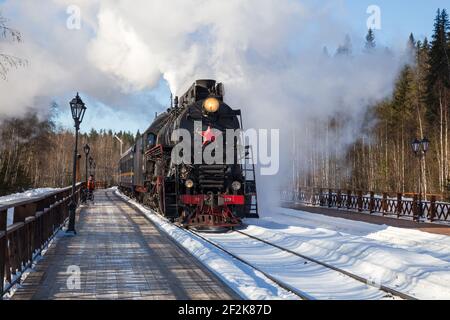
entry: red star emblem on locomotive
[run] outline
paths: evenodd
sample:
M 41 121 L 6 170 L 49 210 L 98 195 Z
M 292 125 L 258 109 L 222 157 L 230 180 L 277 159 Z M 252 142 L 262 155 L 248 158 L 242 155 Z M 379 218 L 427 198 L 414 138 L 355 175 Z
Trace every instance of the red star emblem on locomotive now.
M 216 134 L 215 136 L 213 129 L 210 127 L 212 126 L 208 126 L 208 127 L 206 131 L 198 132 L 203 138 L 203 145 L 207 145 L 206 144 L 215 142 L 216 138 Z

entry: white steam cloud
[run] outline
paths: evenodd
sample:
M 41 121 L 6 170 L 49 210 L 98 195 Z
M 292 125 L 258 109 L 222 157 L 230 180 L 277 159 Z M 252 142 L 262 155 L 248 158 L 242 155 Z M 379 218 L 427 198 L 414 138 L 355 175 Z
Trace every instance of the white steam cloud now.
M 281 129 L 282 150 L 281 167 L 289 170 L 287 151 L 290 146 L 289 127 L 299 127 L 316 117 L 324 117 L 345 111 L 354 125 L 342 139 L 350 144 L 361 116 L 369 103 L 388 96 L 400 65 L 400 54 L 390 53 L 380 49 L 372 54 L 362 54 L 358 46 L 350 57 L 329 57 L 323 54 L 322 46 L 336 47 L 347 33 L 353 34 L 354 42 L 362 42 L 366 30 L 358 30 L 356 38 L 349 27 L 336 21 L 332 11 L 337 8 L 329 4 L 325 7 L 311 1 L 277 0 L 151 0 L 107 0 L 70 0 L 22 1 L 6 0 L 3 14 L 11 13 L 16 20 L 11 22 L 24 33 L 24 44 L 10 44 L 1 48 L 30 60 L 30 67 L 14 70 L 9 74 L 7 82 L 0 82 L 1 107 L 0 116 L 21 114 L 26 108 L 34 105 L 37 98 L 51 98 L 72 93 L 76 87 L 108 105 L 116 106 L 126 101 L 126 97 L 134 92 L 154 87 L 162 77 L 167 80 L 172 91 L 179 95 L 196 79 L 212 78 L 225 83 L 228 104 L 244 110 L 244 124 L 248 127 Z M 68 5 L 80 5 L 82 16 L 82 28 L 78 31 L 65 29 L 65 11 Z M 262 185 L 275 185 L 272 178 L 262 178 Z M 142 112 L 152 113 L 147 106 L 142 106 Z M 45 17 L 37 17 L 38 13 L 45 11 Z M 279 176 L 286 176 L 288 172 L 283 170 Z

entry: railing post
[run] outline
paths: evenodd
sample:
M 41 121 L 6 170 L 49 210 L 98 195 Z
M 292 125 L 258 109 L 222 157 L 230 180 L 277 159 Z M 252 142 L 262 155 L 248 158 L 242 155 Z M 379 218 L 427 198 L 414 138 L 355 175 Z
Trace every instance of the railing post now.
M 298 195 L 296 200 L 295 197 L 295 192 L 294 195 L 294 204 L 297 201 L 301 203 L 303 202 L 302 199 L 302 188 L 299 188 L 298 191 Z
M 363 193 L 360 189 L 357 193 L 357 197 L 358 211 L 361 212 L 363 211 Z
M 350 210 L 352 201 L 352 194 L 351 190 L 347 190 L 347 210 Z
M 374 213 L 375 211 L 375 195 L 373 191 L 370 192 L 369 210 L 370 213 Z
M 397 217 L 398 219 L 403 212 L 402 195 L 402 193 L 397 193 L 397 207 L 396 209 Z
M 315 188 L 312 188 L 311 197 L 312 200 L 311 201 L 313 206 L 316 206 L 316 199 Z
M 415 195 L 414 193 L 412 206 L 413 216 L 413 221 L 418 221 L 419 213 L 419 197 L 416 193 Z
M 387 212 L 388 207 L 387 202 L 387 198 L 388 196 L 386 192 L 383 192 L 382 203 L 382 211 L 383 217 Z
M 329 189 L 328 194 L 328 207 L 330 207 L 331 209 L 332 205 L 332 189 Z
M 323 188 L 320 188 L 319 193 L 319 204 L 320 206 L 324 206 L 325 203 L 323 194 L 324 190 Z
M 337 192 L 337 207 L 340 208 L 341 208 L 342 199 L 341 196 L 342 193 L 340 189 Z
M 436 215 L 436 204 L 437 198 L 434 194 L 432 197 L 431 195 L 430 210 L 430 214 L 429 218 L 432 223 L 435 219 Z
M 6 235 L 7 229 L 7 212 L 5 209 L 4 211 L 0 211 L 0 299 L 1 301 L 4 293 L 4 287 L 5 269 L 6 255 L 7 233 Z

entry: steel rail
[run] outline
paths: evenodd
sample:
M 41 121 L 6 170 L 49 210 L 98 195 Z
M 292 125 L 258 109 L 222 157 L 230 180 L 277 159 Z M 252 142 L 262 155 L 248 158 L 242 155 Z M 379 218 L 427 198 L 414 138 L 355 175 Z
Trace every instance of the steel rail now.
M 260 238 L 248 234 L 244 232 L 239 230 L 234 231 L 238 233 L 248 237 L 254 240 L 258 241 L 276 248 L 283 251 L 312 262 L 345 275 L 365 284 L 375 287 L 385 292 L 401 298 L 407 300 L 418 300 L 417 298 L 404 293 L 384 285 L 374 285 L 370 280 L 329 264 L 291 250 L 280 246 Z
M 204 241 L 212 245 L 228 255 L 241 262 L 253 269 L 259 272 L 282 288 L 296 295 L 302 300 L 316 300 L 314 297 L 289 285 L 284 283 L 252 264 L 222 247 L 213 241 L 207 238 L 192 230 L 186 229 L 180 226 L 173 224 L 178 228 L 188 232 L 200 238 Z

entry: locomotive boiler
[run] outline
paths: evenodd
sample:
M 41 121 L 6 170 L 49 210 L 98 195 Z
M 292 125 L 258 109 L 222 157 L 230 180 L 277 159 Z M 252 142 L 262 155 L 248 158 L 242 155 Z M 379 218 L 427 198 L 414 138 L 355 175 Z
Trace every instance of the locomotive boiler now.
M 120 189 L 174 222 L 186 227 L 203 228 L 230 228 L 238 226 L 242 223 L 242 218 L 258 218 L 257 196 L 254 165 L 250 164 L 251 148 L 243 145 L 242 132 L 242 118 L 240 110 L 232 108 L 224 102 L 224 85 L 213 80 L 197 80 L 182 97 L 175 97 L 173 105 L 164 113 L 159 115 L 142 135 L 137 136 L 135 144 L 122 156 L 119 163 Z M 211 159 L 205 159 L 205 154 L 209 155 Z

